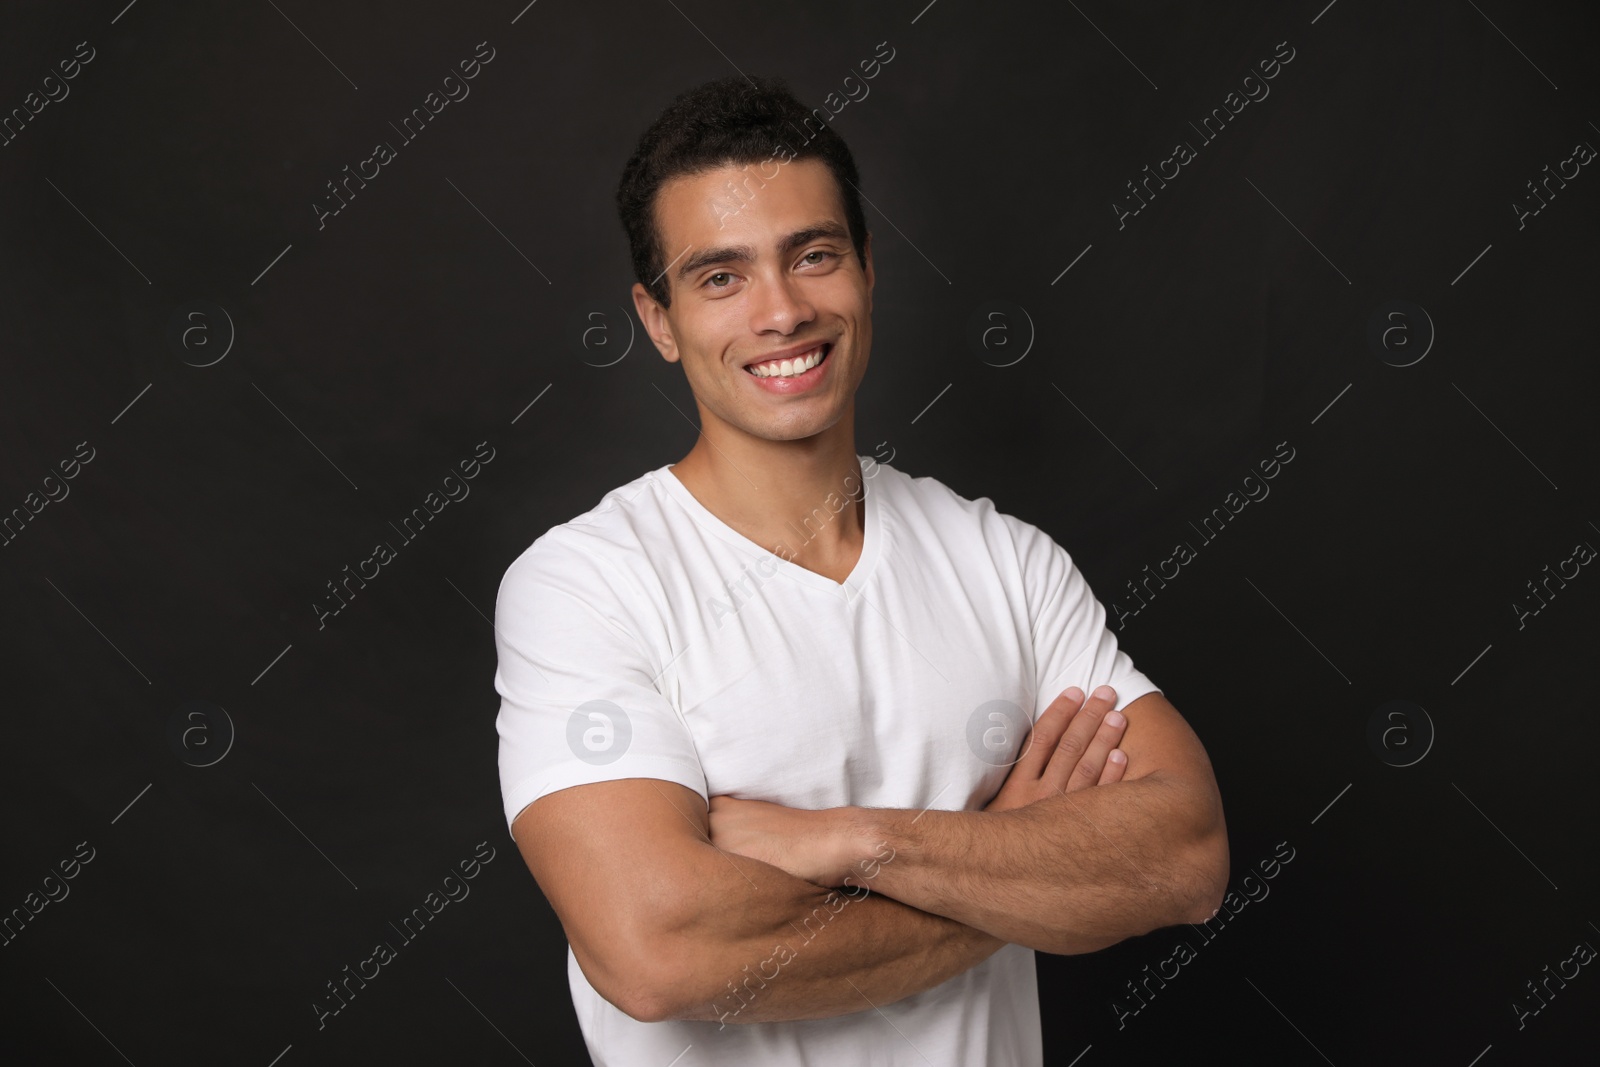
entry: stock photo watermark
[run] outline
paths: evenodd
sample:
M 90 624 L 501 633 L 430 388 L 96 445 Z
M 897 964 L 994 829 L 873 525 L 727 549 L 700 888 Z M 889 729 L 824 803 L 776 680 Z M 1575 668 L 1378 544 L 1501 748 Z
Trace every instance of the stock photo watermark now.
M 1419 362 L 1431 351 L 1436 335 L 1431 317 L 1420 305 L 1404 300 L 1393 300 L 1382 305 L 1369 316 L 1367 334 L 1369 348 L 1384 364 L 1399 368 L 1411 366 Z
M 21 933 L 49 904 L 64 901 L 72 891 L 68 883 L 81 872 L 82 866 L 92 862 L 97 852 L 86 840 L 77 844 L 71 857 L 58 861 L 58 870 L 44 876 L 39 889 L 29 891 L 19 906 L 14 907 L 0 921 L 0 946 L 8 947 Z
M 1559 991 L 1565 989 L 1568 980 L 1574 979 L 1582 973 L 1581 969 L 1595 958 L 1595 949 L 1586 941 L 1575 944 L 1571 955 L 1560 961 L 1553 973 L 1550 964 L 1545 964 L 1542 969 L 1543 976 L 1537 983 L 1531 978 L 1524 983 L 1529 992 L 1528 998 L 1513 999 L 1511 1007 L 1518 1021 L 1518 1030 L 1524 1029 L 1529 1018 L 1539 1015 L 1548 1005 L 1547 1000 L 1553 1000 Z
M 81 73 L 81 69 L 95 58 L 98 53 L 85 40 L 76 45 L 72 58 L 58 60 L 59 77 L 53 72 L 42 77 L 40 84 L 43 94 L 38 90 L 30 90 L 24 97 L 21 105 L 13 108 L 0 119 L 0 147 L 7 147 L 52 103 L 60 103 L 69 97 L 72 88 L 66 84 Z
M 602 766 L 615 762 L 629 749 L 632 737 L 631 721 L 625 710 L 610 700 L 596 699 L 585 703 L 573 711 L 568 719 L 566 735 L 569 750 L 580 760 L 591 765 Z
M 1434 726 L 1426 710 L 1414 702 L 1395 698 L 1380 705 L 1369 716 L 1366 733 L 1369 749 L 1385 764 L 1392 767 L 1408 767 L 1420 762 L 1431 749 L 1435 734 Z
M 1264 501 L 1272 490 L 1267 483 L 1281 472 L 1281 466 L 1293 461 L 1297 452 L 1285 441 L 1277 444 L 1272 458 L 1258 461 L 1259 477 L 1254 473 L 1244 476 L 1239 490 L 1230 491 L 1219 505 L 1197 525 L 1189 523 L 1201 539 L 1201 548 L 1210 543 L 1251 503 Z M 1111 602 L 1119 630 L 1124 629 L 1128 620 L 1144 610 L 1157 593 L 1182 573 L 1181 568 L 1196 559 L 1199 551 L 1187 540 L 1175 545 L 1170 556 L 1158 562 L 1154 570 L 1146 563 L 1138 586 L 1132 578 L 1125 583 L 1137 607 L 1116 599 Z
M 1275 846 L 1274 856 L 1258 861 L 1260 879 L 1254 874 L 1246 875 L 1241 882 L 1242 897 L 1230 889 L 1224 896 L 1223 905 L 1198 927 L 1188 924 L 1204 938 L 1199 943 L 1200 948 L 1213 943 L 1225 927 L 1251 903 L 1265 900 L 1271 891 L 1267 883 L 1281 873 L 1281 869 L 1295 858 L 1297 852 L 1284 841 Z M 1158 961 L 1153 972 L 1148 963 L 1143 969 L 1143 977 L 1128 980 L 1125 984 L 1131 999 L 1125 1001 L 1111 1000 L 1111 1006 L 1117 1018 L 1119 1031 L 1125 1028 L 1127 1019 L 1140 1014 L 1167 984 L 1179 976 L 1184 966 L 1198 958 L 1199 951 L 1186 936 L 1175 945 L 1172 954 Z
M 568 326 L 567 337 L 575 339 L 579 357 L 588 366 L 602 369 L 616 365 L 632 350 L 637 334 L 634 319 L 621 304 L 611 300 L 593 299 L 577 304 Z M 626 323 L 626 335 L 624 341 L 622 328 Z
M 1525 600 L 1513 600 L 1511 605 L 1517 618 L 1519 632 L 1526 628 L 1528 619 L 1536 616 L 1546 608 L 1559 591 L 1566 588 L 1569 580 L 1574 579 L 1582 573 L 1581 568 L 1595 558 L 1595 550 L 1587 541 L 1576 544 L 1570 556 L 1558 562 L 1553 572 L 1549 563 L 1544 564 L 1541 578 L 1527 580 L 1526 587 L 1531 595 Z
M 856 865 L 861 873 L 861 881 L 856 881 L 854 872 L 844 878 L 844 885 L 861 890 L 859 894 L 830 889 L 822 904 L 814 908 L 802 921 L 803 930 L 796 928 L 803 938 L 797 950 L 785 942 L 776 943 L 771 955 L 757 965 L 755 975 L 748 964 L 742 969 L 743 979 L 726 982 L 728 992 L 711 1001 L 711 1009 L 719 1019 L 719 1030 L 726 1028 L 729 1019 L 737 1015 L 754 1002 L 758 994 L 781 975 L 783 967 L 799 957 L 799 950 L 811 943 L 850 902 L 863 899 L 870 895 L 870 889 L 864 884 L 877 876 L 883 866 L 895 859 L 895 850 L 884 841 L 875 846 L 875 857 L 859 861 Z M 725 1011 L 719 1003 L 730 999 L 739 1006 Z M 765 971 L 770 965 L 771 973 Z
M 78 443 L 72 456 L 58 461 L 59 479 L 54 473 L 43 476 L 40 484 L 43 496 L 36 490 L 26 494 L 20 506 L 14 507 L 0 521 L 0 547 L 6 547 L 19 536 L 23 529 L 52 502 L 57 503 L 65 500 L 72 491 L 67 483 L 81 473 L 81 468 L 95 458 L 96 450 L 86 441 Z
M 838 91 L 830 91 L 824 99 L 824 107 L 813 108 L 802 129 L 791 126 L 803 139 L 800 144 L 807 144 L 851 103 L 867 100 L 871 88 L 864 83 L 876 77 L 895 56 L 896 50 L 885 40 L 877 45 L 873 57 L 859 61 L 860 80 L 853 74 L 845 76 L 842 82 L 843 97 Z M 785 144 L 778 143 L 766 160 L 755 166 L 759 168 L 753 177 L 758 184 L 751 190 L 750 163 L 741 168 L 741 182 L 728 181 L 725 187 L 729 195 L 716 201 L 719 229 L 724 227 L 728 219 L 735 217 L 755 198 L 755 194 L 780 175 L 782 166 L 794 160 L 797 154 Z M 813 118 L 818 124 L 812 129 Z M 764 172 L 770 165 L 771 173 Z
M 1531 179 L 1525 182 L 1531 199 L 1524 202 L 1513 202 L 1512 206 L 1517 218 L 1519 231 L 1525 229 L 1529 218 L 1535 217 L 1547 208 L 1559 190 L 1566 188 L 1567 180 L 1575 179 L 1582 173 L 1581 168 L 1596 157 L 1594 148 L 1586 142 L 1580 142 L 1574 146 L 1572 155 L 1560 161 L 1553 174 L 1549 164 L 1544 165 L 1542 178 Z
M 473 856 L 458 862 L 459 878 L 454 874 L 443 877 L 440 890 L 430 890 L 421 903 L 396 925 L 392 921 L 388 924 L 396 933 L 401 949 L 411 944 L 429 923 L 451 903 L 463 902 L 471 892 L 467 883 L 481 873 L 481 868 L 496 858 L 496 850 L 485 841 L 477 844 Z M 398 958 L 398 951 L 388 939 L 375 943 L 371 954 L 357 963 L 353 971 L 348 963 L 342 969 L 342 977 L 325 983 L 331 995 L 322 1002 L 314 1000 L 311 1005 L 316 1016 L 319 1030 L 325 1029 L 327 1019 L 340 1014 L 367 984 L 381 975 L 384 967 Z
M 1036 333 L 1032 318 L 1023 306 L 1004 300 L 997 299 L 984 302 L 969 317 L 966 330 L 967 347 L 976 357 L 989 366 L 1000 368 L 1012 366 L 1021 361 L 1029 352 L 1035 341 Z M 1017 337 L 1012 337 L 1013 329 L 1017 330 Z
M 464 501 L 471 492 L 468 483 L 481 472 L 481 467 L 495 459 L 496 451 L 484 440 L 475 447 L 474 458 L 461 459 L 457 465 L 461 475 L 450 474 L 443 477 L 440 490 L 430 490 L 419 505 L 400 521 L 400 525 L 390 524 L 400 536 L 402 548 L 417 539 L 430 521 L 452 502 Z M 315 600 L 312 605 L 319 623 L 318 630 L 326 629 L 327 619 L 341 613 L 355 597 L 358 588 L 364 589 L 367 582 L 379 576 L 382 568 L 398 557 L 398 550 L 385 539 L 375 545 L 371 556 L 358 562 L 354 573 L 348 563 L 342 569 L 343 579 L 329 580 L 326 584 L 332 598 L 328 605 Z
M 784 540 L 771 553 L 741 567 L 738 577 L 725 584 L 725 597 L 711 596 L 709 611 L 717 630 L 752 600 L 763 585 L 777 575 L 779 569 L 775 557 L 791 563 L 799 556 L 799 550 Z M 861 480 L 852 475 L 845 477 L 842 493 L 832 492 L 802 520 L 798 528 L 791 521 L 787 526 L 802 537 L 798 546 L 803 549 L 835 518 L 851 505 L 858 504 L 864 499 L 868 481 L 877 475 L 880 465 L 889 462 L 880 456 L 868 459 L 864 465 Z M 878 449 L 883 449 L 888 442 L 880 442 Z M 894 451 L 891 447 L 889 458 L 893 459 Z
M 488 65 L 495 57 L 496 51 L 485 40 L 476 46 L 473 58 L 459 60 L 459 77 L 455 72 L 445 75 L 441 83 L 444 96 L 437 90 L 429 90 L 420 106 L 414 107 L 399 127 L 390 122 L 402 138 L 402 147 L 409 144 L 451 103 L 464 101 L 472 90 L 467 83 L 481 73 L 481 65 Z M 326 182 L 330 195 L 312 204 L 321 231 L 325 228 L 327 219 L 339 215 L 366 185 L 368 181 L 376 179 L 387 165 L 399 156 L 391 142 L 384 141 L 375 145 L 371 156 L 357 163 L 354 174 L 347 163 L 343 168 L 344 178 Z
M 996 699 L 983 703 L 969 715 L 966 727 L 966 738 L 969 749 L 981 761 L 991 766 L 1011 766 L 1021 758 L 1021 741 L 1034 726 L 1031 718 L 1017 703 L 1004 699 Z
M 881 454 L 867 459 L 863 466 L 859 483 L 853 475 L 846 477 L 843 484 L 846 493 L 830 492 L 821 506 L 815 507 L 797 529 L 791 521 L 788 527 L 801 536 L 798 548 L 791 547 L 788 541 L 781 542 L 773 552 L 791 563 L 799 556 L 799 550 L 811 542 L 826 525 L 851 505 L 860 503 L 864 498 L 868 482 L 875 477 L 881 464 L 886 464 L 894 457 L 895 449 L 889 448 L 889 458 L 882 458 L 881 451 L 888 442 L 880 442 L 877 448 Z
M 725 596 L 711 596 L 709 612 L 717 630 L 755 598 L 760 588 L 779 573 L 777 559 L 793 563 L 802 548 L 809 544 L 821 531 L 849 506 L 860 503 L 864 498 L 868 483 L 878 472 L 880 465 L 888 463 L 896 454 L 892 446 L 886 459 L 881 452 L 887 445 L 887 441 L 878 443 L 878 456 L 868 458 L 864 464 L 860 481 L 853 475 L 846 476 L 842 486 L 844 493 L 832 492 L 796 526 L 792 521 L 787 524 L 800 538 L 798 549 L 788 541 L 781 541 L 772 552 L 742 566 L 736 578 L 723 584 Z
M 169 320 L 167 328 L 167 340 L 186 365 L 198 368 L 206 368 L 221 362 L 231 351 L 236 334 L 232 318 L 222 306 L 198 300 L 188 300 L 175 309 Z
M 1272 58 L 1258 61 L 1259 78 L 1253 73 L 1243 76 L 1239 90 L 1230 90 L 1223 99 L 1221 106 L 1213 108 L 1198 126 L 1190 122 L 1204 148 L 1217 138 L 1234 118 L 1253 102 L 1260 103 L 1270 95 L 1271 89 L 1266 83 L 1282 73 L 1282 66 L 1291 62 L 1297 53 L 1285 40 L 1277 44 Z M 1182 168 L 1198 157 L 1199 151 L 1187 140 L 1174 144 L 1171 155 L 1159 161 L 1153 174 L 1148 163 L 1143 168 L 1144 177 L 1125 182 L 1131 196 L 1111 202 L 1111 209 L 1118 222 L 1118 231 L 1126 229 L 1126 219 L 1139 215 L 1160 190 L 1183 173 Z
M 232 721 L 226 710 L 217 704 L 201 700 L 192 700 L 184 703 L 168 720 L 167 735 L 169 747 L 182 762 L 193 767 L 208 767 L 220 762 L 231 750 L 235 735 Z

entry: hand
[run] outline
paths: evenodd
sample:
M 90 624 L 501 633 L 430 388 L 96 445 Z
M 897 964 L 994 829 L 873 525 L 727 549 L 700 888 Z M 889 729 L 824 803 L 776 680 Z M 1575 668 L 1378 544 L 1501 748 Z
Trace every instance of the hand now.
M 852 870 L 847 844 L 849 829 L 846 820 L 848 808 L 835 808 L 816 811 L 787 807 L 781 804 L 716 795 L 709 798 L 710 843 L 715 847 L 765 862 L 818 886 L 837 887 Z
M 1067 688 L 1040 716 L 1024 740 L 1022 752 L 998 794 L 982 810 L 1003 811 L 1020 808 L 1050 796 L 1120 780 L 1127 766 L 1127 754 L 1116 748 L 1126 728 L 1125 716 L 1111 710 L 1115 703 L 1115 692 L 1110 686 L 1101 686 L 1086 701 L 1079 687 Z

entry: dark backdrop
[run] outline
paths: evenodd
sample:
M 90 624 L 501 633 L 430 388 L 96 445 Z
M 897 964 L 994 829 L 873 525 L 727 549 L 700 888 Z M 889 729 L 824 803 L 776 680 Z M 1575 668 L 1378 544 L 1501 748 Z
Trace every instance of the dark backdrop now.
M 505 832 L 495 773 L 492 606 L 503 569 L 536 536 L 693 445 L 693 397 L 623 309 L 631 276 L 611 193 L 635 137 L 678 90 L 733 71 L 784 76 L 808 104 L 832 109 L 861 166 L 878 271 L 875 359 L 858 399 L 858 449 L 1038 524 L 1068 548 L 1118 622 L 1122 644 L 1194 724 L 1216 765 L 1232 838 L 1234 910 L 1218 933 L 1171 928 L 1086 957 L 1039 957 L 1048 1063 L 1147 1062 L 1198 1051 L 1246 1063 L 1574 1063 L 1592 1052 L 1600 981 L 1581 964 L 1599 943 L 1591 682 L 1600 595 L 1593 416 L 1595 174 L 1593 31 L 1577 4 L 1170 3 L 717 5 L 694 0 L 629 3 L 178 3 L 7 4 L 0 41 L 0 178 L 5 634 L 4 910 L 23 909 L 0 949 L 8 1062 L 136 1063 L 580 1062 L 560 929 Z M 354 1000 L 319 1030 L 313 1002 L 474 853 L 493 858 Z M 412 543 L 391 530 L 484 441 L 493 457 Z M 404 547 L 336 616 L 327 585 L 384 539 Z M 489 61 L 411 141 L 397 126 L 474 53 Z M 327 188 L 383 140 L 395 153 L 342 208 Z M 1246 480 L 1281 449 L 1274 479 Z

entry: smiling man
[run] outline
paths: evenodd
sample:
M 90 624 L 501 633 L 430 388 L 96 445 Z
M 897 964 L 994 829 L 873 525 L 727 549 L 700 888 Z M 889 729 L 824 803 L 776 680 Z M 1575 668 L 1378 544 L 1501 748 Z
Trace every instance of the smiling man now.
M 1196 735 L 1105 628 L 1105 611 L 1066 552 L 1038 527 L 855 452 L 854 398 L 871 358 L 873 264 L 852 155 L 778 81 L 726 78 L 684 93 L 646 131 L 625 169 L 617 199 L 633 252 L 635 308 L 662 357 L 683 367 L 702 429 L 688 455 L 609 491 L 594 508 L 545 532 L 506 571 L 497 602 L 499 768 L 507 825 L 569 940 L 567 979 L 589 1052 L 598 1065 L 1040 1065 L 1042 1057 L 1034 952 L 1087 953 L 1162 926 L 1210 918 L 1227 884 L 1229 848 L 1213 770 Z

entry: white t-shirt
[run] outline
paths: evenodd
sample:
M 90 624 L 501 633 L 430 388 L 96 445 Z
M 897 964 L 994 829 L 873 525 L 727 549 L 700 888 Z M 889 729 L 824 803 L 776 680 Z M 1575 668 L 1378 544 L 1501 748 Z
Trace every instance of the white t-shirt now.
M 746 538 L 712 514 L 665 465 L 607 493 L 596 507 L 540 536 L 505 572 L 496 604 L 499 773 L 508 828 L 526 805 L 549 792 L 598 781 L 644 777 L 678 782 L 706 797 L 724 794 L 813 810 L 846 805 L 943 810 L 979 810 L 1000 790 L 1030 723 L 1067 687 L 1114 686 L 1120 708 L 1157 688 L 1117 646 L 1103 609 L 1067 553 L 1039 528 L 997 511 L 990 499 L 966 500 L 941 483 L 859 457 L 866 490 L 864 540 L 859 562 L 843 584 L 799 566 Z M 1034 950 L 1012 943 L 959 976 L 898 1002 L 827 1019 L 760 1023 L 637 1022 L 602 998 L 587 981 L 568 946 L 568 976 L 576 1013 L 591 1056 L 599 1067 L 871 1063 L 888 1067 L 1035 1067 L 1043 1062 Z M 794 550 L 853 501 L 839 494 L 822 503 L 788 544 Z M 738 1006 L 728 993 L 718 1010 Z

